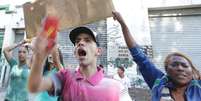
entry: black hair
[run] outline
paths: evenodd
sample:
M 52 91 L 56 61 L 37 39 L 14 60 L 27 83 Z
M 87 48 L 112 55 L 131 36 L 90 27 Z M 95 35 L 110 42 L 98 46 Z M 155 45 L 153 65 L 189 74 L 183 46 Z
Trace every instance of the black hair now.
M 124 73 L 125 70 L 124 67 L 121 66 L 117 68 L 121 69 Z
M 49 71 L 50 63 L 49 65 L 48 58 L 46 58 L 45 64 L 43 70 L 43 74 L 44 76 L 45 72 Z
M 48 58 L 46 58 L 46 59 L 43 71 L 43 76 L 45 73 L 46 72 L 50 70 L 50 61 L 49 63 Z M 60 61 L 63 66 L 64 66 L 63 57 L 61 50 L 58 48 L 59 56 Z

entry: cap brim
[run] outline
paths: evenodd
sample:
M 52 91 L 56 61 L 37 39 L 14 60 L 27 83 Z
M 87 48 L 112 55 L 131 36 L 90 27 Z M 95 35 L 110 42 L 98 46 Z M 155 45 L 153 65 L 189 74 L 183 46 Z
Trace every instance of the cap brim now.
M 75 41 L 77 36 L 82 33 L 85 33 L 90 35 L 90 37 L 91 35 L 93 39 L 96 43 L 96 39 L 93 33 L 89 28 L 85 27 L 78 27 L 74 29 L 70 32 L 69 37 L 72 43 L 75 45 Z

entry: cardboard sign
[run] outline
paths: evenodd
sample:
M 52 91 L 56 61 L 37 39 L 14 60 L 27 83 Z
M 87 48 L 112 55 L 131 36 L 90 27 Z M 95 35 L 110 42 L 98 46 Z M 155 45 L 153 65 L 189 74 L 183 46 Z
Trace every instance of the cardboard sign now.
M 56 16 L 59 18 L 59 30 L 67 29 L 68 28 L 77 26 L 89 23 L 107 18 L 112 16 L 112 10 L 114 10 L 114 6 L 113 5 L 112 0 L 38 0 L 33 3 L 26 3 L 23 5 L 25 21 L 25 26 L 27 34 L 27 37 L 30 38 L 36 35 L 37 31 L 41 28 L 41 23 L 44 17 L 47 16 L 51 15 Z

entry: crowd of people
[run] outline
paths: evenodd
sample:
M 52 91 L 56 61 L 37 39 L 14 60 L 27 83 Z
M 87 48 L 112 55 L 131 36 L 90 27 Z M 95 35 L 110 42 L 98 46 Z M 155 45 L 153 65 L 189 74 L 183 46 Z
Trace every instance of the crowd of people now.
M 30 46 L 27 40 L 23 40 L 19 43 L 6 47 L 3 51 L 6 59 L 11 67 L 9 83 L 4 101 L 28 101 L 28 93 L 37 93 L 35 100 L 38 101 L 132 101 L 128 91 L 131 86 L 128 78 L 125 74 L 125 67 L 118 67 L 117 75 L 111 78 L 104 76 L 104 71 L 102 65 L 97 66 L 97 59 L 101 54 L 102 50 L 99 46 L 99 44 L 92 30 L 87 27 L 82 26 L 74 28 L 70 33 L 69 37 L 74 46 L 74 54 L 79 63 L 79 66 L 77 70 L 71 70 L 69 66 L 64 68 L 64 65 L 61 52 L 55 43 L 53 47 L 47 50 L 48 42 L 48 36 L 38 34 Z M 118 21 L 122 29 L 124 39 L 132 56 L 134 61 L 138 66 L 141 73 L 145 81 L 148 85 L 151 91 L 151 101 L 200 101 L 201 97 L 201 75 L 192 62 L 187 56 L 179 52 L 171 53 L 167 56 L 164 62 L 165 73 L 159 70 L 153 62 L 149 60 L 147 56 L 140 50 L 140 46 L 136 43 L 135 38 L 131 34 L 124 20 L 119 12 L 113 11 L 113 18 Z M 27 47 L 31 48 L 33 52 L 31 59 L 27 61 Z M 17 48 L 18 46 L 18 61 L 13 58 L 12 51 Z

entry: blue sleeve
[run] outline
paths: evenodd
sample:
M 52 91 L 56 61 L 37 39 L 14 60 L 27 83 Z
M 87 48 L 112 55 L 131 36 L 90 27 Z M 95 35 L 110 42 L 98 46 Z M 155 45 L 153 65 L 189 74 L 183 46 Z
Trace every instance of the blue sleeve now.
M 145 54 L 141 51 L 139 46 L 136 47 L 134 47 L 129 49 L 133 58 L 133 59 L 139 67 L 139 69 L 145 81 L 148 85 L 151 89 L 152 88 L 154 83 L 157 78 L 160 78 L 165 74 L 163 73 L 158 69 L 156 67 L 148 58 Z

